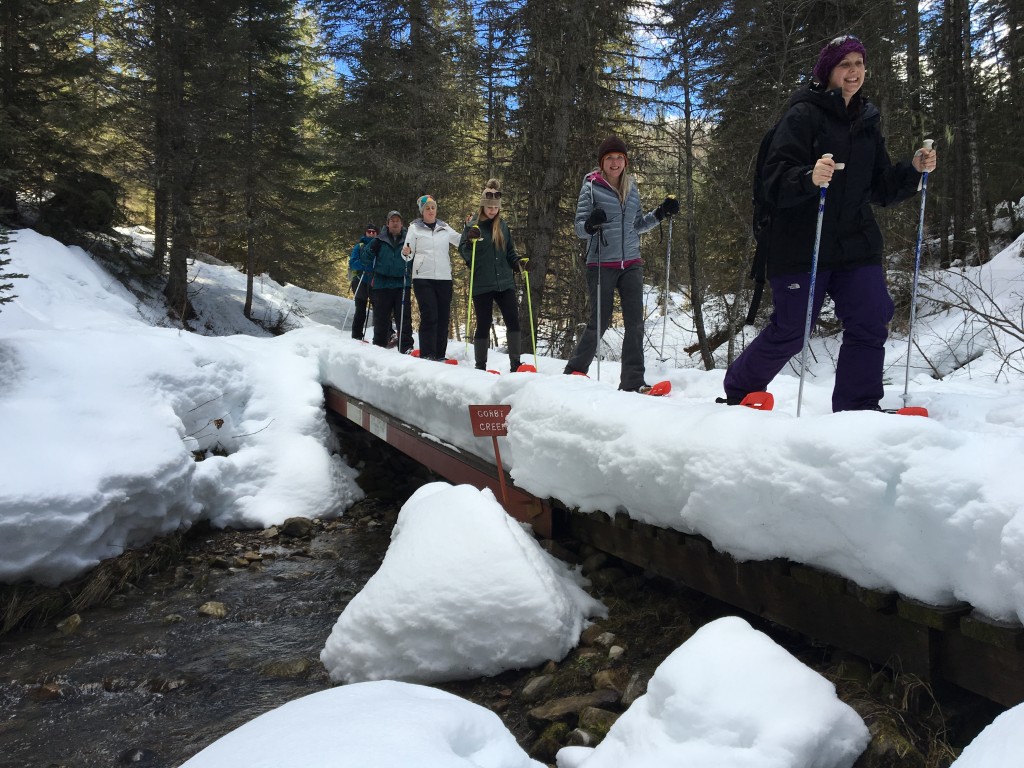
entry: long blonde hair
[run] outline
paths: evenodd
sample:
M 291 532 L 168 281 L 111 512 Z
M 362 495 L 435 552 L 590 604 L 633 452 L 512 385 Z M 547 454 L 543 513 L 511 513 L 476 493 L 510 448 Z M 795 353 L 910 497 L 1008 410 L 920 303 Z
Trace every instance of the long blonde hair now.
M 492 202 L 491 200 L 492 205 L 496 203 L 499 210 L 492 219 L 492 241 L 497 251 L 504 251 L 505 247 L 505 241 L 501 225 L 501 210 L 500 197 Z M 499 180 L 492 178 L 487 181 L 481 195 L 480 205 L 477 214 L 475 223 L 478 225 L 486 216 L 484 203 L 485 201 L 484 192 L 491 191 L 496 191 L 500 193 L 501 184 Z
M 620 203 L 624 203 L 630 193 L 635 185 L 635 179 L 633 175 L 628 173 L 625 168 L 619 177 L 618 184 L 614 183 L 604 175 L 603 169 L 600 166 L 592 171 L 599 173 L 602 179 L 610 185 L 616 192 L 620 199 Z

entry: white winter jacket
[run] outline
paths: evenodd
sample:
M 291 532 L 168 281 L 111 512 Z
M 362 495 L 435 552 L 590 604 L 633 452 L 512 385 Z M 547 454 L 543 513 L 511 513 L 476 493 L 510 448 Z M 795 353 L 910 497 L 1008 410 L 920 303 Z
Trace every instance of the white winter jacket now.
M 420 219 L 416 219 L 409 227 L 406 237 L 405 244 L 410 246 L 412 253 L 407 256 L 403 255 L 406 261 L 413 260 L 413 279 L 452 280 L 450 246 L 457 246 L 461 238 L 461 233 L 456 231 L 442 220 L 437 219 L 433 230 Z

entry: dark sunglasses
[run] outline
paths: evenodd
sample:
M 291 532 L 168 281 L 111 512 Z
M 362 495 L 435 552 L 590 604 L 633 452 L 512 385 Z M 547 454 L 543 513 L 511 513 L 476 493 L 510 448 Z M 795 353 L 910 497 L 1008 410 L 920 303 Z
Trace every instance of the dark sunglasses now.
M 501 191 L 484 191 L 483 196 L 486 199 L 501 199 Z

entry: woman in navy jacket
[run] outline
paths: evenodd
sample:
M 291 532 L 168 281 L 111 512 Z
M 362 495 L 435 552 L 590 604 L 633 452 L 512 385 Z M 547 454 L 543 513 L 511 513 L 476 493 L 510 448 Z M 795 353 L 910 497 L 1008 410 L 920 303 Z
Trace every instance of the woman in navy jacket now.
M 884 347 L 895 306 L 886 288 L 881 236 L 871 205 L 890 206 L 916 194 L 922 172 L 936 168 L 935 150 L 919 149 L 910 162 L 891 163 L 881 131 L 879 110 L 861 94 L 865 73 L 866 49 L 857 38 L 845 35 L 823 47 L 813 71 L 815 80 L 795 93 L 768 150 L 763 171 L 768 198 L 775 205 L 768 237 L 767 276 L 771 286 L 774 305 L 769 324 L 730 366 L 724 379 L 725 402 L 736 405 L 748 393 L 763 390 L 802 346 L 806 318 L 812 255 L 816 230 L 820 186 L 828 185 L 824 209 L 812 321 L 816 321 L 826 294 L 832 298 L 843 331 L 832 401 L 833 410 L 877 410 L 883 394 Z

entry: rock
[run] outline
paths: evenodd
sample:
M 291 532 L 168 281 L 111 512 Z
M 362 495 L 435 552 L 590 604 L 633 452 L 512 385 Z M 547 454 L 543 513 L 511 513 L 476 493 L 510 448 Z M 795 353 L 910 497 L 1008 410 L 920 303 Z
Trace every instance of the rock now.
M 630 680 L 628 669 L 624 667 L 619 667 L 621 668 L 601 670 L 595 673 L 592 678 L 593 686 L 596 690 L 613 690 L 621 694 L 625 692 Z
M 548 723 L 574 718 L 579 712 L 588 707 L 595 707 L 618 702 L 620 698 L 618 693 L 612 690 L 600 690 L 586 694 L 553 700 L 539 707 L 533 708 L 527 712 L 527 720 L 537 727 L 542 727 Z
M 595 645 L 599 645 L 607 648 L 612 646 L 616 640 L 616 636 L 610 632 L 603 632 L 595 638 Z
M 220 569 L 228 569 L 233 565 L 233 561 L 222 555 L 216 555 L 209 560 L 210 567 Z
M 278 537 L 280 533 L 279 529 L 275 526 L 266 529 L 261 533 L 261 537 L 269 539 Z
M 34 699 L 41 701 L 53 700 L 61 697 L 65 694 L 62 688 L 58 683 L 45 683 L 35 688 L 29 689 L 29 695 Z
M 553 763 L 557 754 L 569 732 L 569 726 L 564 723 L 554 723 L 547 727 L 530 749 L 529 753 L 531 757 L 549 763 Z
M 82 622 L 80 615 L 75 613 L 55 625 L 59 632 L 65 636 L 73 634 L 77 631 Z
M 182 679 L 155 678 L 148 681 L 149 690 L 154 693 L 166 693 L 182 687 L 186 685 L 186 681 Z
M 215 601 L 208 601 L 200 606 L 198 610 L 198 614 L 215 618 L 224 618 L 227 614 L 227 608 L 223 603 Z
M 265 663 L 260 668 L 260 674 L 266 677 L 279 678 L 291 678 L 302 677 L 307 675 L 312 666 L 312 662 L 306 658 L 299 658 Z
M 621 704 L 625 709 L 633 704 L 635 700 L 646 693 L 647 685 L 647 679 L 642 677 L 640 673 L 638 672 L 630 676 L 629 680 L 622 692 Z
M 592 624 L 583 630 L 580 636 L 580 644 L 586 646 L 594 646 L 597 642 L 597 638 L 606 633 L 603 627 L 598 624 Z
M 311 519 L 300 517 L 293 517 L 285 520 L 280 527 L 281 533 L 294 538 L 310 538 L 314 529 L 314 523 Z
M 520 699 L 525 702 L 530 703 L 538 701 L 551 686 L 554 680 L 554 675 L 550 674 L 542 674 L 530 679 L 523 688 L 520 694 Z
M 597 744 L 597 738 L 592 734 L 581 728 L 576 728 L 568 734 L 566 741 L 567 746 L 576 746 L 591 747 Z
M 118 765 L 129 765 L 152 766 L 157 764 L 157 755 L 150 750 L 143 748 L 132 748 L 123 752 L 118 759 Z
M 578 723 L 579 727 L 583 728 L 592 733 L 602 736 L 606 734 L 610 728 L 618 718 L 618 714 L 599 707 L 592 707 L 587 707 L 580 711 Z
M 621 657 L 625 653 L 625 649 L 621 646 L 617 645 L 614 645 L 609 648 L 608 655 L 609 661 L 614 661 Z
M 542 674 L 554 674 L 558 672 L 558 663 L 552 660 L 546 662 L 541 671 Z
M 165 624 L 171 624 L 178 623 L 184 620 L 183 616 L 177 613 L 173 613 L 165 616 L 163 620 Z
M 244 557 L 238 556 L 234 557 L 232 561 L 234 566 L 238 568 L 248 568 L 251 562 Z
M 927 762 L 921 753 L 900 731 L 896 723 L 883 716 L 868 724 L 872 738 L 866 750 L 855 763 L 855 768 L 924 768 Z
M 581 569 L 584 575 L 590 576 L 606 565 L 609 561 L 609 556 L 602 552 L 597 552 L 583 559 Z

